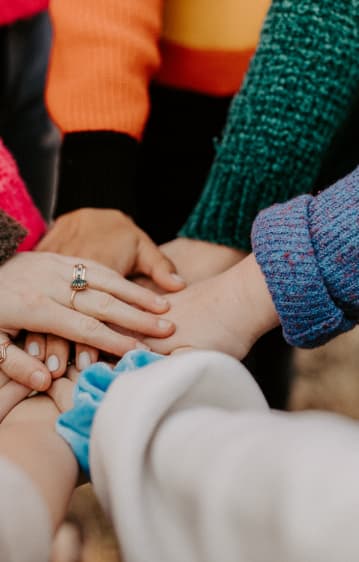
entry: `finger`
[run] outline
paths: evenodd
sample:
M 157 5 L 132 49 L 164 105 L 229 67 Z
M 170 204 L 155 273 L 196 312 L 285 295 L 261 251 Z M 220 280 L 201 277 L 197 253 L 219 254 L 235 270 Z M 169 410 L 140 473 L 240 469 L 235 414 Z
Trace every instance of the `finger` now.
M 69 367 L 66 374 L 66 378 L 67 378 L 74 383 L 76 383 L 80 374 L 80 371 L 74 366 L 70 366 L 72 367 Z
M 90 260 L 61 256 L 61 261 L 57 261 L 57 269 L 60 274 L 61 287 L 57 288 L 54 299 L 59 303 L 69 307 L 71 292 L 71 280 L 72 272 L 67 270 L 79 263 L 85 264 L 86 269 L 86 279 L 90 288 L 103 292 L 108 293 L 124 302 L 135 305 L 149 311 L 157 313 L 165 313 L 169 308 L 169 303 L 167 299 L 122 277 L 120 274 L 108 268 Z
M 191 346 L 179 340 L 175 333 L 174 336 L 168 338 L 160 339 L 148 337 L 143 338 L 143 343 L 150 347 L 150 349 L 154 352 L 166 355 L 171 354 L 178 350 L 184 350 L 193 349 Z
M 24 348 L 27 353 L 33 357 L 37 358 L 43 362 L 45 361 L 46 353 L 46 338 L 43 334 L 33 333 L 27 333 L 25 340 Z
M 24 385 L 33 390 L 40 391 L 46 390 L 51 385 L 51 376 L 45 365 L 38 359 L 30 356 L 13 343 L 7 347 L 5 360 L 1 364 L 1 369 L 9 378 L 19 383 Z M 0 341 L 5 342 L 4 338 Z
M 40 313 L 36 320 L 36 326 L 31 327 L 37 331 L 41 331 L 42 327 L 46 323 L 46 332 L 66 338 L 77 343 L 81 343 L 101 350 L 116 356 L 121 356 L 128 351 L 138 348 L 142 350 L 144 346 L 135 338 L 122 335 L 109 328 L 103 323 L 95 318 L 87 316 L 78 311 L 67 308 L 49 300 L 49 305 L 46 311 L 46 317 L 43 319 Z
M 67 366 L 70 350 L 70 343 L 68 340 L 52 335 L 48 335 L 46 343 L 46 364 L 53 378 L 58 378 L 62 376 L 66 372 Z
M 141 240 L 138 252 L 137 267 L 137 273 L 141 273 L 146 275 L 152 279 L 157 285 L 167 291 L 177 291 L 183 289 L 185 286 L 185 282 L 176 272 L 175 266 L 171 260 L 165 256 L 157 246 L 149 238 L 146 240 Z
M 54 381 L 51 386 L 46 393 L 52 398 L 60 412 L 64 412 L 72 408 L 73 404 L 73 395 L 74 383 L 65 377 L 59 379 Z
M 99 353 L 98 349 L 93 348 L 82 344 L 76 344 L 76 368 L 80 371 L 82 371 L 98 360 Z
M 139 333 L 155 337 L 167 337 L 173 333 L 175 329 L 174 323 L 161 317 L 138 309 L 120 301 L 111 295 L 90 289 L 85 290 L 87 291 L 78 292 L 74 301 L 75 309 L 89 316 L 91 316 L 105 322 L 109 322 Z
M 107 293 L 117 298 L 126 303 L 135 305 L 149 311 L 157 313 L 163 313 L 169 310 L 169 301 L 164 297 L 155 293 L 149 289 L 138 285 L 122 277 L 118 274 L 107 268 L 100 266 L 93 266 L 89 265 L 87 275 L 89 286 L 94 289 Z
M 3 420 L 14 407 L 31 393 L 31 389 L 13 381 L 9 381 L 5 386 L 0 389 L 0 422 L 4 421 Z
M 0 371 L 0 389 L 8 383 L 10 379 L 9 378 L 2 370 L 1 368 Z

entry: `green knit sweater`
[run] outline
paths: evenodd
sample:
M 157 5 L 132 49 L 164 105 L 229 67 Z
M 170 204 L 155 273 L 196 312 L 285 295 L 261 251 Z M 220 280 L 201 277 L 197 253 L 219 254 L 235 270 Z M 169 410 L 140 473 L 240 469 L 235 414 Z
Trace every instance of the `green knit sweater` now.
M 359 0 L 273 0 L 262 33 L 259 45 L 242 88 L 232 102 L 222 140 L 217 149 L 216 157 L 200 200 L 179 235 L 250 250 L 250 231 L 254 218 L 260 210 L 272 204 L 312 190 L 324 156 L 336 132 L 348 113 L 359 88 Z

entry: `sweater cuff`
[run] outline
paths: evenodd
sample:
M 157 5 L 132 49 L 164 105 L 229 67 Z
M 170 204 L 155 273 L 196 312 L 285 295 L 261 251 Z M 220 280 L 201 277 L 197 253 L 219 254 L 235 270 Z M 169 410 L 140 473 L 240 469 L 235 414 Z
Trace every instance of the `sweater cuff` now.
M 323 277 L 312 242 L 310 229 L 309 210 L 313 197 L 309 195 L 304 195 L 284 204 L 278 204 L 260 213 L 255 221 L 252 232 L 252 244 L 256 259 L 264 274 L 282 325 L 284 337 L 288 343 L 299 347 L 310 348 L 323 344 L 337 335 L 353 328 L 357 324 L 354 319 L 346 317 L 345 313 L 334 302 Z
M 238 188 L 238 181 L 231 172 L 228 166 L 215 161 L 207 179 L 205 188 L 195 208 L 185 224 L 178 233 L 179 236 L 211 242 L 246 251 L 251 251 L 250 234 L 253 220 L 259 209 L 264 207 L 261 201 L 248 201 Z
M 82 372 L 75 386 L 73 396 L 74 404 L 73 408 L 60 415 L 57 421 L 56 430 L 70 446 L 82 470 L 88 475 L 90 474 L 89 457 L 90 439 L 95 416 L 108 389 L 118 375 L 136 370 L 161 359 L 161 355 L 151 352 L 139 350 L 127 352 L 113 369 L 104 363 L 93 364 Z
M 309 227 L 313 247 L 327 288 L 332 298 L 348 317 L 357 318 L 359 309 L 359 287 L 358 283 L 359 267 L 359 166 L 353 172 L 319 194 L 310 202 Z
M 84 207 L 103 208 L 114 208 L 133 216 L 135 212 L 134 180 L 136 169 L 138 142 L 133 138 L 125 134 L 109 131 L 85 131 L 66 134 L 63 141 L 60 155 L 58 193 L 55 215 L 56 216 Z

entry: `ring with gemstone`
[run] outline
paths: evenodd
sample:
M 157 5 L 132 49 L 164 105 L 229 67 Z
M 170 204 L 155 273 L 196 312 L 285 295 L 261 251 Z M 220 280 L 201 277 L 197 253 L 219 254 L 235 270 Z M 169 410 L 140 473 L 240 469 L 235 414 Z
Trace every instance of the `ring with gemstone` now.
M 82 291 L 88 288 L 88 283 L 86 279 L 86 266 L 82 264 L 76 264 L 73 269 L 73 279 L 71 283 L 71 289 L 74 291 Z

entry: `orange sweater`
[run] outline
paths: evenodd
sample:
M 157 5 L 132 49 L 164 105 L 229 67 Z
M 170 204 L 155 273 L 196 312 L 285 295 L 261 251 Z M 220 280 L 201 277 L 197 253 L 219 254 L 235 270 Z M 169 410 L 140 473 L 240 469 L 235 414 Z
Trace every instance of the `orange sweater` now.
M 270 0 L 160 0 L 51 0 L 51 12 L 54 28 L 54 43 L 49 73 L 47 97 L 49 110 L 58 126 L 64 133 L 103 130 L 123 132 L 137 139 L 141 137 L 149 111 L 148 87 L 153 78 L 165 85 L 204 93 L 216 96 L 233 95 L 240 85 L 256 46 L 262 22 L 269 6 Z

